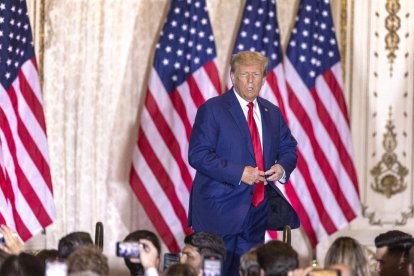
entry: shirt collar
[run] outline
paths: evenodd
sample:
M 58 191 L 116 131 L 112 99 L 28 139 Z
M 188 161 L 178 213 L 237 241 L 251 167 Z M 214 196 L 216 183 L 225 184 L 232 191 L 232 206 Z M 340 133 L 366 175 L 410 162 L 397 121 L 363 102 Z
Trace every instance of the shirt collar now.
M 238 93 L 234 87 L 233 88 L 234 92 L 240 104 L 243 109 L 248 108 L 247 106 L 249 102 L 242 98 Z M 255 110 L 257 107 L 257 98 L 255 98 L 254 102 L 253 100 L 254 108 Z

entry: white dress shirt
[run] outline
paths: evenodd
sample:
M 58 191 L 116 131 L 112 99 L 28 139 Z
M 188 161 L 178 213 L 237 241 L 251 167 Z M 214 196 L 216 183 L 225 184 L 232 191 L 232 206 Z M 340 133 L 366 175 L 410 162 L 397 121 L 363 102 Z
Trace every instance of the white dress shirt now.
M 257 103 L 257 97 L 253 102 L 253 115 L 259 134 L 262 150 L 263 153 L 263 146 L 262 131 L 262 127 L 261 114 L 260 109 Z M 248 110 L 248 106 L 247 106 L 249 102 L 242 98 L 235 89 L 233 86 L 233 88 L 236 96 L 240 104 L 243 111 L 245 117 L 247 122 Z M 282 184 L 286 182 L 286 175 L 284 169 L 283 170 L 283 175 L 278 181 Z M 267 184 L 266 181 L 265 184 Z

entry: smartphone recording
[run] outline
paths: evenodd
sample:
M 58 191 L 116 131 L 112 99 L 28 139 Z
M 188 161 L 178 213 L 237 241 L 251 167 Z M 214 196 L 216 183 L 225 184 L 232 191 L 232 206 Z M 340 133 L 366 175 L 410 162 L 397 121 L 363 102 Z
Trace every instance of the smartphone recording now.
M 221 275 L 222 265 L 222 260 L 220 256 L 218 255 L 208 255 L 203 257 L 203 276 L 219 276 Z
M 116 254 L 118 257 L 129 258 L 139 258 L 140 256 L 139 248 L 143 248 L 143 244 L 138 242 L 117 242 L 116 245 Z
M 66 262 L 62 260 L 46 260 L 45 265 L 46 269 L 45 270 L 45 276 L 66 276 L 67 274 L 68 268 Z
M 170 266 L 174 264 L 179 263 L 180 259 L 180 255 L 177 253 L 166 253 L 164 254 L 163 269 L 165 270 Z

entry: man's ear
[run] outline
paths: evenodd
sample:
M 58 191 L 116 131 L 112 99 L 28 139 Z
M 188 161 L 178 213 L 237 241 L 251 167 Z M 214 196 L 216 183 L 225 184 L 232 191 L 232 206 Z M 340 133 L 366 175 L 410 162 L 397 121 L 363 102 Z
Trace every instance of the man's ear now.
M 409 275 L 413 275 L 413 267 L 411 263 L 408 265 L 408 271 Z
M 230 76 L 233 86 L 234 84 L 234 79 L 235 77 L 233 72 L 230 72 Z
M 408 266 L 408 258 L 407 258 L 403 256 L 401 256 L 399 260 L 399 263 L 398 268 L 401 270 L 406 270 Z
M 160 266 L 160 261 L 161 263 L 160 257 L 157 257 L 155 264 L 158 269 Z

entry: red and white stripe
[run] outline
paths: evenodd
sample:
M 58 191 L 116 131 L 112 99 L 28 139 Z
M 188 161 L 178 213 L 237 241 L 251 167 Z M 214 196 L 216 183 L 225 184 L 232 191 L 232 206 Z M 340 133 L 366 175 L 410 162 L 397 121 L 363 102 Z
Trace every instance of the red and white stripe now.
M 0 194 L 0 222 L 14 228 L 22 239 L 26 240 L 38 233 L 48 225 L 52 223 L 56 216 L 56 212 L 53 197 L 53 191 L 50 172 L 45 122 L 43 111 L 41 91 L 34 57 L 24 63 L 21 67 L 18 76 L 7 91 L 0 85 L 0 181 L 1 185 Z
M 291 131 L 298 142 L 298 165 L 290 180 L 291 186 L 286 186 L 286 193 L 301 217 L 302 224 L 310 239 L 312 245 L 316 245 L 318 241 L 344 227 L 360 212 L 360 205 L 357 184 L 356 172 L 353 163 L 353 152 L 346 107 L 343 95 L 341 74 L 339 62 L 329 70 L 316 78 L 316 88 L 309 90 L 306 86 L 289 60 L 285 58 L 284 63 L 286 75 L 287 88 L 286 93 L 283 97 L 286 116 L 288 118 Z
M 192 73 L 188 80 L 168 95 L 155 69 L 152 69 L 149 80 L 146 99 L 140 120 L 141 124 L 139 128 L 138 141 L 133 154 L 133 165 L 130 178 L 131 186 L 159 234 L 171 252 L 179 252 L 183 244 L 184 236 L 191 232 L 187 225 L 187 215 L 190 189 L 195 172 L 188 163 L 188 146 L 191 130 L 198 107 L 209 98 L 219 95 L 219 81 L 217 67 L 214 60 Z

